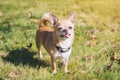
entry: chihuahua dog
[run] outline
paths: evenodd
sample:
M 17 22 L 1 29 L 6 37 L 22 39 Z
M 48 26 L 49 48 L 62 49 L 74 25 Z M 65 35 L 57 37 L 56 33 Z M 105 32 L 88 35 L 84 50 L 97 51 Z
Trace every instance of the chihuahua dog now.
M 73 40 L 74 38 L 74 26 L 76 22 L 76 14 L 74 13 L 71 14 L 67 19 L 60 21 L 57 17 L 50 13 L 46 13 L 42 16 L 39 27 L 36 32 L 36 38 L 35 36 L 36 43 L 36 47 L 37 47 L 40 58 L 42 59 L 42 57 L 43 57 L 40 49 L 41 45 L 43 45 L 45 49 L 49 54 L 51 58 L 51 64 L 53 69 L 52 72 L 54 75 L 56 72 L 56 65 L 55 61 L 57 58 L 61 58 L 63 62 L 64 66 L 64 71 L 67 73 L 69 73 L 68 67 L 68 63 L 69 57 L 71 53 Z M 52 28 L 47 26 L 47 22 L 49 22 L 52 26 Z

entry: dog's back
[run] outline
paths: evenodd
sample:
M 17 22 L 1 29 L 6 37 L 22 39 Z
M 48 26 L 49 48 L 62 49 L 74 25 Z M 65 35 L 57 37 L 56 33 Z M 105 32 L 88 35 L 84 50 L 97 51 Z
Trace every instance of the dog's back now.
M 51 38 L 50 37 L 52 36 L 53 30 L 51 27 L 47 26 L 46 25 L 47 21 L 51 22 L 49 21 L 51 21 L 49 17 L 49 13 L 45 14 L 44 14 L 41 19 L 39 26 L 39 27 L 36 32 L 36 38 L 35 38 L 37 43 L 35 43 L 39 45 L 39 43 L 44 43 L 44 42 L 48 36 L 50 40 Z

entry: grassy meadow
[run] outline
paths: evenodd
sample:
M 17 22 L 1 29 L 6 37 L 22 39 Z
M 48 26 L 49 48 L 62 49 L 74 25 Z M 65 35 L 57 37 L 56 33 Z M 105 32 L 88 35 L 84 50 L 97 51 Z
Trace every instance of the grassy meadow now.
M 120 80 L 120 1 L 118 0 L 0 0 L 0 80 Z M 47 52 L 42 47 L 43 57 L 44 55 L 43 60 L 40 60 L 38 56 L 34 38 L 35 37 L 36 29 L 38 28 L 38 24 L 37 24 L 40 20 L 41 16 L 47 12 L 51 12 L 53 13 L 61 19 L 67 18 L 72 12 L 76 12 L 77 16 L 77 22 L 75 28 L 75 36 L 72 53 L 70 57 L 69 65 L 69 69 L 71 73 L 72 74 L 65 74 L 62 66 L 60 60 L 57 60 L 57 74 L 53 75 L 51 73 L 51 69 L 50 58 Z M 31 42 L 33 46 L 29 49 L 26 48 L 28 47 Z

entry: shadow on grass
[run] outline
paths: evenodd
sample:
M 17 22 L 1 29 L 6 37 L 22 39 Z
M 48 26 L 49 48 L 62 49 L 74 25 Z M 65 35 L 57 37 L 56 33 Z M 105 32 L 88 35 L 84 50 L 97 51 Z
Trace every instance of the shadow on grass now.
M 10 51 L 8 55 L 4 57 L 2 57 L 3 61 L 7 62 L 11 62 L 12 63 L 16 65 L 14 66 L 17 66 L 21 64 L 24 66 L 25 65 L 27 65 L 34 68 L 46 67 L 50 65 L 46 62 L 42 60 L 40 60 L 36 58 L 32 57 L 37 53 L 33 52 L 32 52 L 26 49 L 16 49 L 11 51 Z
M 3 80 L 1 77 L 0 80 Z

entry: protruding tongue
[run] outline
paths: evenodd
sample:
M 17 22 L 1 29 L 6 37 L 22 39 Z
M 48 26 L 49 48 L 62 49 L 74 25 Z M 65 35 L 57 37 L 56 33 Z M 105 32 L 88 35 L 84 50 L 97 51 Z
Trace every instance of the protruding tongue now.
M 70 35 L 68 34 L 66 34 L 65 37 L 69 38 Z

